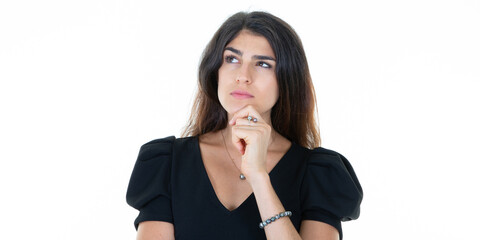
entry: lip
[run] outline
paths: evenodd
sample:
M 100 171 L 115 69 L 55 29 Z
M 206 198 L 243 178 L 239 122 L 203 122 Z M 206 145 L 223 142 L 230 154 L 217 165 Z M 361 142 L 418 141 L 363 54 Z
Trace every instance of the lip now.
M 241 99 L 253 98 L 253 95 L 252 95 L 246 91 L 236 90 L 230 93 L 230 96 L 231 94 L 234 98 Z

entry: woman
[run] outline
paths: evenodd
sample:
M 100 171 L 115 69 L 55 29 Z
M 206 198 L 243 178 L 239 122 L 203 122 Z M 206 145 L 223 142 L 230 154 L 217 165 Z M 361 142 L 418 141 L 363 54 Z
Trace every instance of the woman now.
M 141 212 L 135 221 L 139 239 L 342 239 L 341 221 L 356 219 L 359 215 L 359 206 L 362 199 L 362 189 L 349 162 L 339 153 L 319 147 L 320 139 L 314 116 L 315 96 L 304 51 L 300 40 L 292 28 L 279 18 L 265 12 L 240 12 L 226 20 L 205 49 L 199 69 L 199 90 L 183 138 L 168 137 L 151 141 L 142 146 L 132 174 L 127 193 L 127 202 Z

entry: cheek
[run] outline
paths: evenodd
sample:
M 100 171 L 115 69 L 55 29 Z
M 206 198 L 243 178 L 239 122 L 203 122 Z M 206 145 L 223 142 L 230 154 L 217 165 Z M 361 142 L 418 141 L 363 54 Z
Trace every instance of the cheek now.
M 218 98 L 221 104 L 223 105 L 226 97 L 228 77 L 227 74 L 228 71 L 225 71 L 225 69 L 221 67 L 218 71 L 217 88 L 217 92 Z
M 273 103 L 275 104 L 278 100 L 279 96 L 279 92 L 278 85 L 275 84 L 275 91 L 273 95 L 274 95 L 274 99 Z
M 275 77 L 271 77 L 273 78 L 270 78 L 261 85 L 263 86 L 259 86 L 262 90 L 260 91 L 264 93 L 262 98 L 264 99 L 261 101 L 269 105 L 274 104 L 275 104 L 278 99 L 279 95 L 279 91 L 277 81 Z
M 277 77 L 273 77 L 270 86 L 270 88 L 272 92 L 272 95 L 271 93 L 273 104 L 275 104 L 276 103 L 279 97 L 279 91 L 278 82 L 276 78 Z
M 220 87 L 221 83 L 222 85 L 226 85 L 225 84 L 229 78 L 230 71 L 223 65 L 219 68 L 218 73 L 218 78 L 217 82 Z

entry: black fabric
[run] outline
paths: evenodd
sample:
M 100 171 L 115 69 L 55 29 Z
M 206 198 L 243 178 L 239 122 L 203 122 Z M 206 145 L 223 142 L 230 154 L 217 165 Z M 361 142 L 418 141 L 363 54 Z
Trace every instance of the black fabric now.
M 255 197 L 252 193 L 238 208 L 230 211 L 224 207 L 218 199 L 211 184 L 202 161 L 197 137 L 177 138 L 173 136 L 151 141 L 141 147 L 130 181 L 127 192 L 127 203 L 141 212 L 134 222 L 135 228 L 141 221 L 166 221 L 174 224 L 175 240 L 192 239 L 266 239 L 265 232 L 257 225 L 262 221 L 255 201 Z M 302 220 L 314 220 L 324 222 L 335 227 L 342 237 L 341 222 L 359 218 L 360 206 L 363 195 L 362 189 L 352 167 L 346 158 L 337 152 L 320 147 L 310 150 L 293 143 L 291 147 L 269 174 L 272 185 L 285 208 L 293 213 L 290 219 L 298 232 Z

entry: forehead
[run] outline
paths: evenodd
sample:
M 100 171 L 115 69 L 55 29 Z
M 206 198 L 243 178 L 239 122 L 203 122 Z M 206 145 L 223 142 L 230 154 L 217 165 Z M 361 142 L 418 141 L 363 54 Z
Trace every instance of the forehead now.
M 268 56 L 275 57 L 274 52 L 266 38 L 260 35 L 251 33 L 250 31 L 243 30 L 225 47 L 232 47 L 236 49 L 241 51 L 245 55 L 264 55 Z

